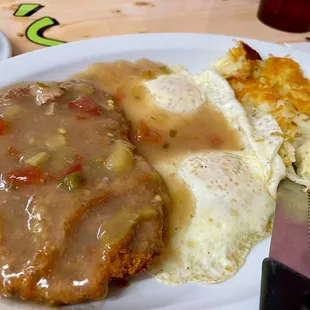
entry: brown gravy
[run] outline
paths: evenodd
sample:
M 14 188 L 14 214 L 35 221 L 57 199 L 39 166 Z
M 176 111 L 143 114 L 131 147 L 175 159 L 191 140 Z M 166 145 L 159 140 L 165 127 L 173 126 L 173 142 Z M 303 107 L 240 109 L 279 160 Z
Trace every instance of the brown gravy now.
M 159 163 L 174 157 L 190 154 L 194 151 L 201 151 L 213 149 L 240 150 L 241 144 L 237 134 L 221 113 L 216 110 L 209 105 L 203 105 L 192 114 L 176 114 L 159 108 L 153 104 L 151 95 L 143 85 L 144 82 L 163 74 L 169 74 L 169 69 L 162 64 L 145 59 L 140 59 L 135 62 L 121 61 L 93 64 L 84 71 L 74 76 L 74 77 L 93 81 L 120 100 L 127 117 L 132 123 L 132 137 L 137 147 L 138 152 L 143 156 L 158 170 Z M 177 231 L 184 231 L 195 212 L 193 198 L 190 190 L 175 174 L 163 173 L 159 172 L 166 182 L 172 202 L 170 210 L 168 210 L 166 244 L 169 248 L 171 237 Z M 146 143 L 135 139 L 137 124 L 142 120 L 150 128 L 161 136 L 161 143 Z
M 91 66 L 83 72 L 76 75 L 76 78 L 88 79 L 95 82 L 108 92 L 117 95 L 121 90 L 122 101 L 122 105 L 127 116 L 131 120 L 134 130 L 138 121 L 143 120 L 148 126 L 162 137 L 162 143 L 157 144 L 136 142 L 139 151 L 142 155 L 147 157 L 150 161 L 155 160 L 159 157 L 167 158 L 167 156 L 202 150 L 215 149 L 239 150 L 241 146 L 237 133 L 231 127 L 222 114 L 209 105 L 204 105 L 197 109 L 194 113 L 182 115 L 173 113 L 159 108 L 153 104 L 151 96 L 143 84 L 147 80 L 166 73 L 168 69 L 164 66 L 146 59 L 140 59 L 134 63 L 125 61 L 118 61 L 110 63 L 98 63 Z

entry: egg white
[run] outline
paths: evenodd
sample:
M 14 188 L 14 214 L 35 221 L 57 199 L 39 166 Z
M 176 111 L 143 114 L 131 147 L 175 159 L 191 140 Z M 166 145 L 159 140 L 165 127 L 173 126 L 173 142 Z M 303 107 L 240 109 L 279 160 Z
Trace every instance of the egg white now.
M 193 113 L 200 105 L 211 104 L 219 110 L 227 120 L 238 132 L 244 147 L 241 151 L 208 151 L 178 156 L 152 163 L 167 183 L 170 176 L 174 175 L 188 186 L 194 198 L 194 213 L 187 226 L 179 227 L 167 244 L 167 249 L 155 262 L 150 271 L 156 278 L 167 283 L 176 284 L 194 281 L 213 283 L 222 281 L 232 276 L 243 264 L 251 248 L 270 233 L 271 225 L 275 207 L 276 191 L 279 183 L 285 176 L 285 167 L 278 153 L 283 140 L 281 130 L 275 120 L 268 114 L 255 115 L 252 111 L 246 111 L 236 99 L 233 91 L 226 80 L 211 70 L 207 70 L 195 75 L 190 74 L 185 70 L 177 70 L 174 74 L 165 76 L 149 81 L 145 85 L 152 95 L 154 104 L 160 108 L 169 110 L 174 113 Z
M 185 79 L 185 78 L 179 75 L 175 74 L 165 75 L 161 76 L 154 80 L 147 81 L 145 84 L 155 99 L 154 103 L 160 107 L 178 113 L 188 112 L 196 110 L 200 105 L 202 105 L 205 99 L 205 94 L 195 83 L 195 81 L 191 81 L 190 78 Z

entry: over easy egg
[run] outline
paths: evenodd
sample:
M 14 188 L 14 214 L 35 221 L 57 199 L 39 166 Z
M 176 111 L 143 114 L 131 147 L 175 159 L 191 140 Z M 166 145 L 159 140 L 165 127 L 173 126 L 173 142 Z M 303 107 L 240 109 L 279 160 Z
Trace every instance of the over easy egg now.
M 285 175 L 284 165 L 277 152 L 282 143 L 281 131 L 275 120 L 268 114 L 257 117 L 249 111 L 246 112 L 236 99 L 232 90 L 224 79 L 209 69 L 195 76 L 181 70 L 171 75 L 163 76 L 145 83 L 152 96 L 154 105 L 175 113 L 192 113 L 202 104 L 210 104 L 223 114 L 230 124 L 238 131 L 244 147 L 241 151 L 215 150 L 193 152 L 161 160 L 152 164 L 167 182 L 174 176 L 175 180 L 186 184 L 193 197 L 193 212 L 188 224 L 174 229 L 166 241 L 166 250 L 155 262 L 150 272 L 158 279 L 168 283 L 176 284 L 194 281 L 213 283 L 222 281 L 233 275 L 243 264 L 251 248 L 270 234 L 275 206 L 276 190 L 279 182 Z M 172 208 L 181 208 L 175 202 Z M 173 202 L 178 200 L 172 198 Z

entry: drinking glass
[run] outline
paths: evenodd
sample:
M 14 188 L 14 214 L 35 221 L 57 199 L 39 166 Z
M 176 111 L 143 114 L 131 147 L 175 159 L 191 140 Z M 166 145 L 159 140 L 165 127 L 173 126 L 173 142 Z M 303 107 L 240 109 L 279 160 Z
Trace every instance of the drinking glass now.
M 260 0 L 257 16 L 260 21 L 270 27 L 280 30 L 291 32 L 301 33 L 305 32 L 310 31 L 310 0 Z

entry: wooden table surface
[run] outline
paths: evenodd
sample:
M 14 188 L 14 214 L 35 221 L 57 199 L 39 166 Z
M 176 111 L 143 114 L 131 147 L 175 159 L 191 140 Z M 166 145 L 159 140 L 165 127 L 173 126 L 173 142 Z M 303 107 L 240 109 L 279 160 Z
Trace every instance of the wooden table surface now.
M 0 0 L 0 30 L 4 32 L 11 41 L 14 55 L 20 54 L 48 46 L 93 37 L 133 33 L 170 32 L 190 32 L 222 34 L 252 38 L 279 43 L 290 42 L 302 42 L 310 33 L 296 34 L 283 32 L 272 29 L 264 25 L 257 20 L 256 15 L 259 0 L 154 0 L 140 1 L 118 0 L 29 0 L 22 2 L 11 0 Z

